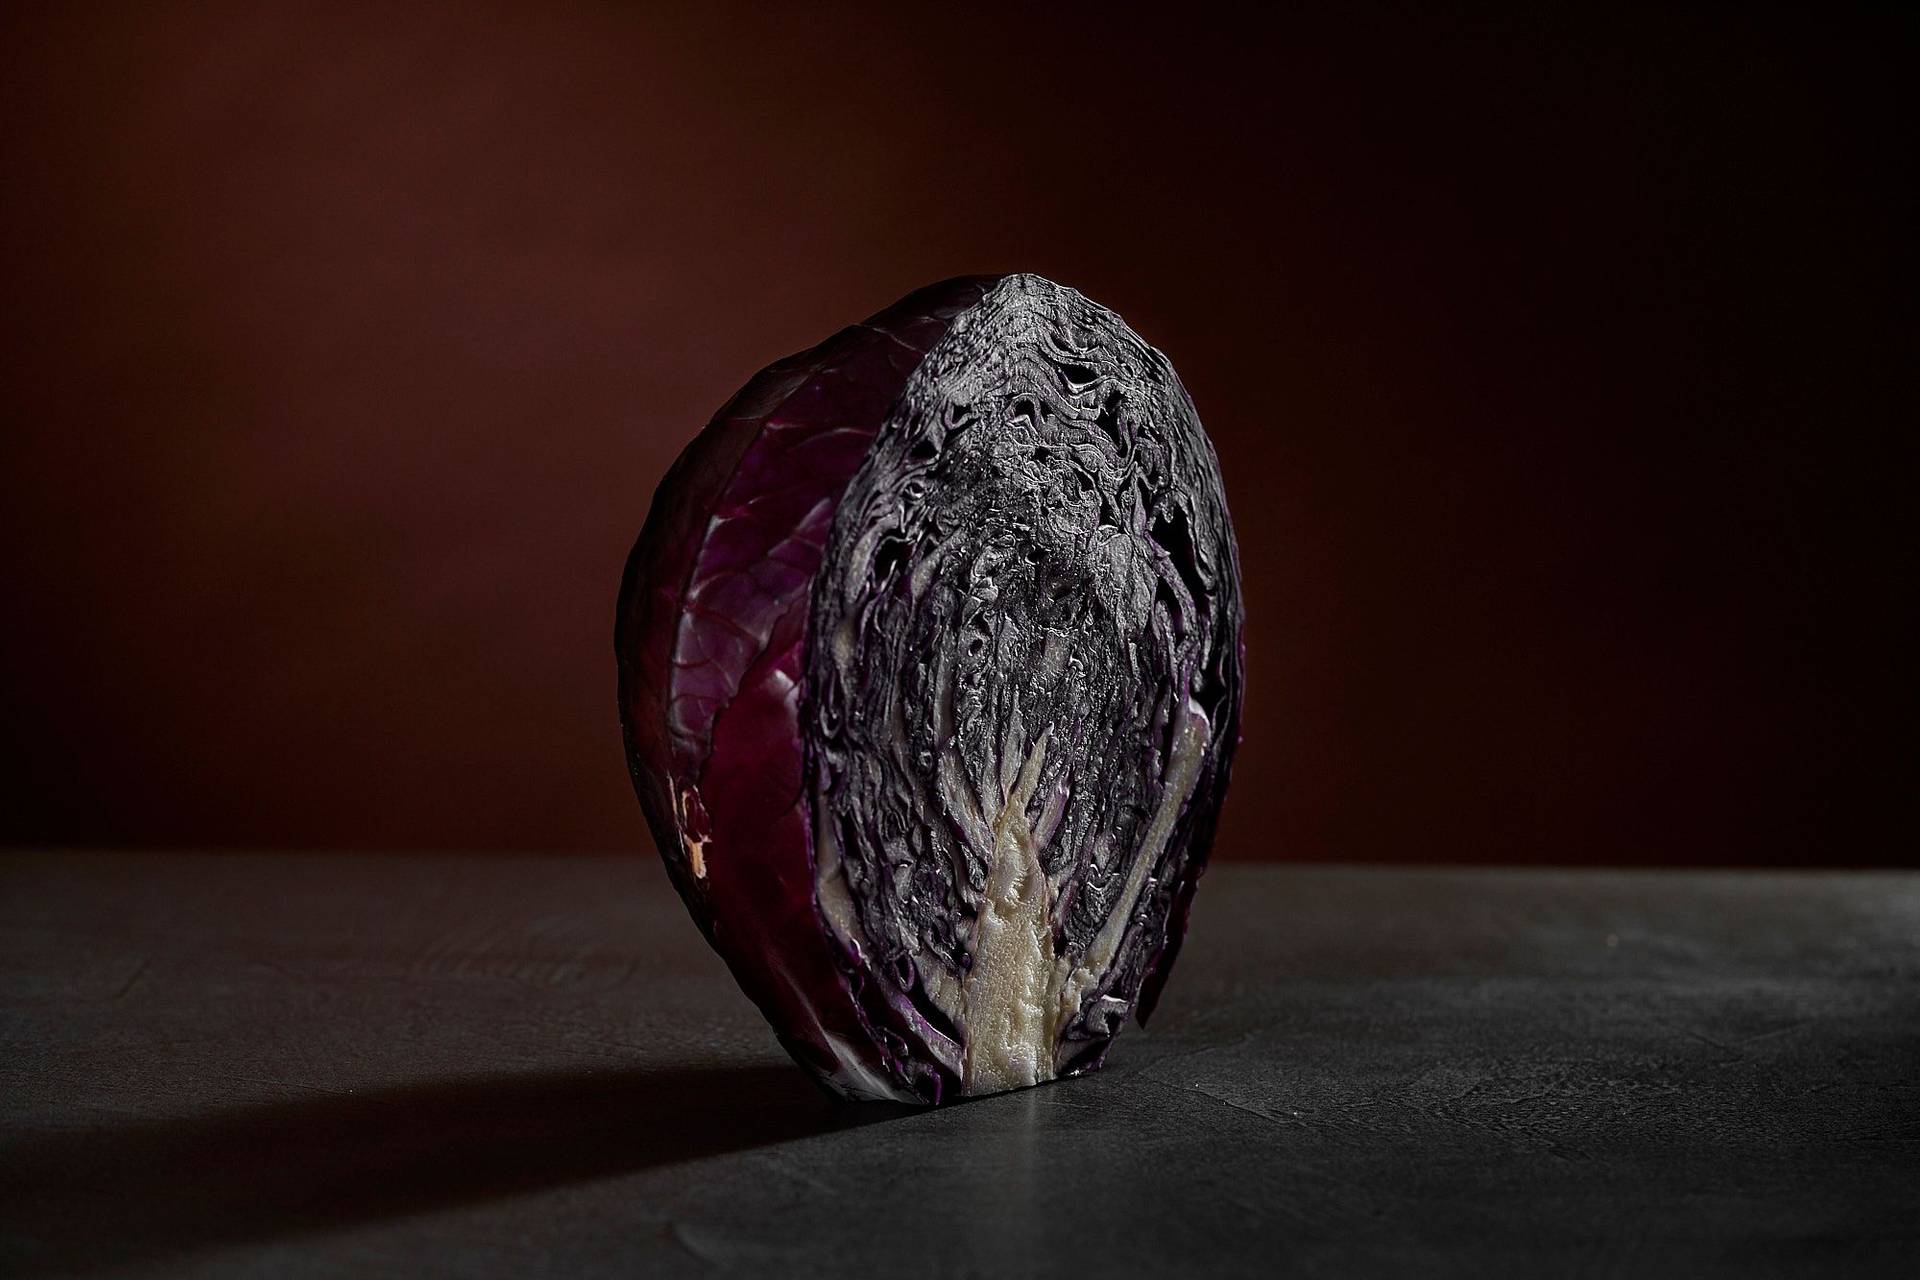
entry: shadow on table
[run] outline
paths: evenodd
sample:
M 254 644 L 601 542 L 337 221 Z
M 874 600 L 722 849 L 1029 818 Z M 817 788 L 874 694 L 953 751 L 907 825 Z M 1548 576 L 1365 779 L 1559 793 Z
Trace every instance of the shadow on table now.
M 791 1066 L 760 1066 L 594 1074 L 562 1074 L 449 1081 L 236 1109 L 200 1118 L 46 1135 L 15 1145 L 0 1158 L 5 1256 L 31 1269 L 105 1266 L 150 1259 L 211 1245 L 261 1240 L 401 1216 L 772 1144 L 899 1116 L 901 1107 L 835 1105 Z

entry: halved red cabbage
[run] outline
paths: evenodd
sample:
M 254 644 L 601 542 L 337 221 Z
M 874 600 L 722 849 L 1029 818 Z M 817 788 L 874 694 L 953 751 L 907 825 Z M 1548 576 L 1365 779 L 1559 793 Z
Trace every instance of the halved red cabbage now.
M 623 579 L 616 632 L 621 712 L 633 782 L 672 879 L 698 923 L 795 1058 L 843 1096 L 929 1103 L 1033 1084 L 1095 1068 L 1129 1013 L 1150 1014 L 1174 960 L 1226 787 L 1239 727 L 1243 654 L 1237 558 L 1216 459 L 1172 366 L 1107 309 L 1033 274 L 938 283 L 756 376 L 688 447 L 661 484 Z

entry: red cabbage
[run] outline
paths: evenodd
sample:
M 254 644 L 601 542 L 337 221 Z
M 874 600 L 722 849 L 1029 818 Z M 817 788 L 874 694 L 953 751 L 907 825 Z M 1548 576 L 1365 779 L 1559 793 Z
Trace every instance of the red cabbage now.
M 1170 364 L 1110 311 L 1036 275 L 960 278 L 929 287 L 756 376 L 689 446 L 663 480 L 624 575 L 616 630 L 621 714 L 633 783 L 673 882 L 705 933 L 796 1060 L 843 1096 L 933 1103 L 1035 1083 L 1096 1068 L 1128 1015 L 1149 1016 L 1173 963 L 1213 834 L 1239 732 L 1243 655 L 1237 558 L 1215 455 Z

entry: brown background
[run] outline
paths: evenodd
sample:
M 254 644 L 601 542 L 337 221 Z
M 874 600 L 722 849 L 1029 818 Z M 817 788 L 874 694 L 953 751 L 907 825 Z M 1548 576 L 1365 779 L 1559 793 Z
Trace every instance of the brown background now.
M 1247 566 L 1252 678 L 1245 745 L 1222 837 L 1222 856 L 1396 860 L 1837 863 L 1911 860 L 1911 760 L 1888 729 L 1905 668 L 1907 466 L 1886 450 L 1913 331 L 1894 322 L 1914 219 L 1903 90 L 1913 31 L 1885 16 L 1419 20 L 1383 13 L 1334 21 L 1132 18 L 1092 5 L 951 16 L 695 6 L 699 15 L 535 3 L 507 9 L 7 6 L 4 35 L 4 587 L 5 841 L 74 844 L 619 849 L 645 844 L 617 745 L 610 636 L 617 575 L 657 479 L 678 448 L 753 370 L 935 278 L 1034 269 L 1110 303 L 1177 362 L 1219 447 Z

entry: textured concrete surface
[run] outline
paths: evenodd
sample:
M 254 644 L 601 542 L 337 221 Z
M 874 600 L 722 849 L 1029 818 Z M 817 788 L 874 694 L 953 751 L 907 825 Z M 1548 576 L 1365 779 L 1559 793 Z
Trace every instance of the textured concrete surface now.
M 1153 1030 L 1126 1034 L 1101 1075 L 930 1112 L 832 1105 L 789 1065 L 646 858 L 9 854 L 0 867 L 0 1265 L 13 1274 L 91 1270 L 188 1275 L 926 1275 L 1909 1275 L 1920 1273 L 1920 875 L 1419 871 L 1223 866 L 1201 888 L 1192 940 Z

